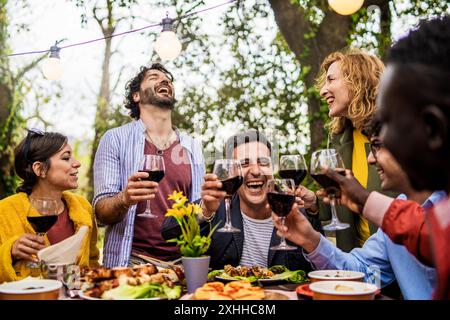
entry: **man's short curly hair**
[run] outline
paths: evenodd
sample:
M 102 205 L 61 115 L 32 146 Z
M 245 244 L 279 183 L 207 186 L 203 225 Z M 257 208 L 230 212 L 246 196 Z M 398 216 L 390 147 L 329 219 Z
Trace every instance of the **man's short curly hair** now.
M 140 114 L 139 103 L 136 103 L 133 99 L 133 94 L 140 91 L 140 86 L 147 72 L 148 71 L 153 69 L 158 70 L 162 72 L 167 75 L 172 83 L 174 79 L 173 76 L 162 64 L 158 63 L 154 63 L 149 67 L 141 66 L 139 73 L 137 75 L 127 82 L 126 86 L 126 90 L 124 103 L 126 108 L 129 109 L 129 115 L 134 119 L 140 119 Z

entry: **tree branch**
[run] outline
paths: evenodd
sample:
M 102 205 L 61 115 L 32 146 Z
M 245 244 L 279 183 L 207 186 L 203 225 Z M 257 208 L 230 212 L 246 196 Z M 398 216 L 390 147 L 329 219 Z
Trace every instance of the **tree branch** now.
M 13 84 L 14 83 L 15 83 L 20 79 L 29 71 L 34 68 L 37 64 L 45 58 L 47 57 L 47 54 L 44 54 L 27 65 L 23 67 L 17 72 L 15 76 L 12 77 Z

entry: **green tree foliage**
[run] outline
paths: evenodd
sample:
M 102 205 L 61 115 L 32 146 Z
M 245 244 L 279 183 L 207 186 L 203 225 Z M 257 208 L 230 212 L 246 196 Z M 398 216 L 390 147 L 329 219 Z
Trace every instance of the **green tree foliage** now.
M 14 171 L 14 148 L 23 136 L 24 129 L 26 122 L 22 114 L 23 109 L 26 103 L 26 97 L 36 89 L 28 75 L 45 56 L 39 57 L 16 68 L 12 68 L 9 58 L 5 56 L 11 52 L 10 48 L 8 44 L 10 29 L 14 28 L 20 31 L 27 31 L 27 26 L 22 24 L 12 26 L 10 25 L 8 9 L 10 4 L 23 9 L 27 9 L 27 3 L 21 1 L 9 4 L 7 0 L 0 0 L 0 199 L 5 197 L 14 193 L 18 184 L 18 180 Z M 45 99 L 42 94 L 38 93 L 35 96 L 37 100 Z

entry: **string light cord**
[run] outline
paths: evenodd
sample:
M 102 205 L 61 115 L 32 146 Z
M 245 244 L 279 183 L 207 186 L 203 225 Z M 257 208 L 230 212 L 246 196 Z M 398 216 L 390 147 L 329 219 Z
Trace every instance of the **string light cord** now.
M 82 42 L 71 44 L 64 46 L 59 47 L 59 49 L 64 49 L 72 47 L 84 45 L 100 41 L 118 36 L 121 36 L 132 33 L 139 32 L 146 29 L 157 27 L 162 25 L 162 23 L 156 23 L 136 29 L 129 30 L 124 32 L 113 34 L 109 36 L 105 37 L 98 38 Z M 237 1 L 239 0 L 229 0 L 229 1 L 213 6 L 203 9 L 181 16 L 171 19 L 174 21 L 178 21 L 188 17 L 208 11 Z M 6 55 L 5 57 L 9 57 L 25 55 L 47 53 L 51 51 L 48 49 L 46 50 L 28 51 L 26 52 L 14 53 Z M 57 41 L 56 45 L 61 41 Z

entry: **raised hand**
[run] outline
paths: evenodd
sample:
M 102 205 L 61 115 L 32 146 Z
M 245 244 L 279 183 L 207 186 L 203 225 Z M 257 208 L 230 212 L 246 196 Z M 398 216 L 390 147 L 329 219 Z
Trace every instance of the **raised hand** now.
M 361 214 L 365 204 L 370 192 L 363 187 L 357 180 L 353 175 L 353 173 L 349 170 L 345 170 L 345 177 L 331 169 L 327 169 L 325 173 L 329 177 L 336 181 L 339 185 L 341 190 L 341 196 L 339 200 L 340 204 L 347 206 L 350 210 Z M 324 197 L 323 201 L 328 204 L 330 203 L 330 199 L 324 189 L 322 189 L 317 192 L 318 197 Z
M 317 199 L 316 194 L 312 191 L 301 185 L 295 190 L 296 200 L 297 204 L 301 207 L 307 209 L 311 209 L 314 211 L 318 210 L 317 209 L 316 201 Z M 301 201 L 297 200 L 299 197 Z
M 203 215 L 208 218 L 218 209 L 221 202 L 226 196 L 226 192 L 219 190 L 222 186 L 222 184 L 218 178 L 215 174 L 206 174 L 204 178 L 206 180 L 202 186 L 201 196 L 202 202 Z
M 143 180 L 148 178 L 149 174 L 145 172 L 136 172 L 128 178 L 128 183 L 124 191 L 124 201 L 127 206 L 130 206 L 136 204 L 141 201 L 153 199 L 158 189 L 158 183 L 153 181 Z
M 302 247 L 305 251 L 310 252 L 314 250 L 317 246 L 320 240 L 320 234 L 312 226 L 306 217 L 302 213 L 298 212 L 298 208 L 297 204 L 294 204 L 289 215 L 285 219 L 285 225 L 283 226 L 279 217 L 272 213 L 272 218 L 277 229 L 277 234 L 281 237 L 285 237 L 285 238 Z

